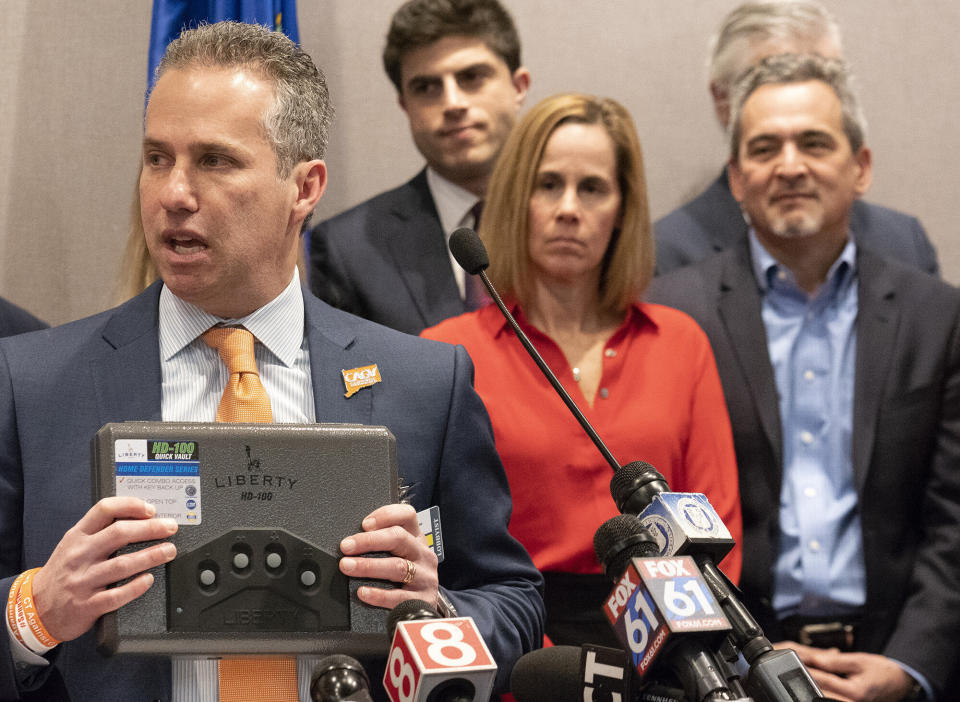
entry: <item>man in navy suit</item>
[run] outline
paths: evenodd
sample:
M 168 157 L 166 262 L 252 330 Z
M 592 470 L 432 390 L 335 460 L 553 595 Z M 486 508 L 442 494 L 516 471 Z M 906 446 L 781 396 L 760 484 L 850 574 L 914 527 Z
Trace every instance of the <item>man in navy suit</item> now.
M 731 87 L 737 77 L 754 63 L 767 56 L 779 53 L 814 53 L 825 57 L 842 58 L 841 34 L 837 23 L 822 6 L 809 0 L 761 0 L 740 5 L 727 15 L 712 43 L 709 86 L 719 124 L 726 131 L 729 121 L 729 100 Z M 654 223 L 657 251 L 657 272 L 662 273 L 696 262 L 744 241 L 748 226 L 741 209 L 731 193 L 725 168 L 705 191 L 689 202 Z M 857 199 L 850 212 L 850 226 L 856 241 L 933 274 L 939 271 L 936 253 L 919 221 L 915 217 Z
M 656 278 L 649 299 L 687 311 L 706 330 L 715 355 L 734 432 L 740 482 L 745 555 L 740 584 L 747 604 L 771 639 L 794 647 L 828 697 L 879 702 L 956 699 L 950 679 L 958 670 L 957 642 L 960 638 L 960 390 L 960 291 L 911 266 L 881 255 L 851 236 L 851 207 L 871 182 L 871 155 L 864 143 L 862 121 L 841 61 L 814 56 L 776 55 L 761 61 L 738 85 L 734 95 L 729 167 L 732 192 L 750 217 L 751 229 L 744 241 L 701 262 Z
M 9 623 L 0 640 L 0 699 L 55 699 L 65 691 L 75 699 L 168 699 L 196 693 L 191 699 L 216 699 L 217 676 L 201 663 L 139 656 L 104 658 L 96 654 L 90 629 L 98 617 L 142 595 L 153 584 L 150 569 L 173 560 L 176 548 L 164 539 L 178 529 L 173 520 L 155 518 L 151 505 L 132 497 L 106 497 L 90 507 L 90 440 L 103 423 L 130 420 L 213 421 L 229 372 L 201 336 L 213 325 L 242 326 L 255 335 L 257 367 L 277 422 L 356 422 L 387 426 L 396 437 L 399 470 L 412 504 L 388 504 L 367 516 L 358 534 L 344 535 L 340 570 L 350 576 L 392 581 L 396 588 L 360 587 L 356 595 L 367 604 L 389 608 L 411 597 L 473 616 L 499 665 L 497 687 L 503 690 L 515 659 L 541 642 L 542 606 L 539 575 L 522 547 L 507 533 L 510 497 L 483 405 L 472 389 L 472 365 L 463 349 L 412 338 L 333 309 L 300 290 L 296 268 L 301 226 L 324 192 L 327 171 L 322 160 L 331 110 L 323 77 L 307 55 L 282 34 L 251 25 L 221 23 L 187 31 L 168 48 L 146 111 L 140 197 L 146 245 L 162 279 L 121 307 L 48 331 L 3 340 L 0 350 L 0 586 L 13 607 L 11 585 L 20 572 L 36 568 L 32 588 L 37 617 L 55 645 L 47 652 Z M 433 505 L 441 507 L 446 560 L 440 566 L 420 533 L 415 512 Z M 382 381 L 346 397 L 342 372 L 376 363 Z M 111 557 L 123 545 L 154 541 L 123 556 Z M 309 672 L 298 681 L 302 700 L 309 685 Z
M 462 226 L 476 227 L 478 209 L 496 158 L 515 121 L 530 83 L 530 73 L 521 66 L 520 43 L 513 21 L 497 0 L 410 0 L 393 17 L 382 59 L 386 71 L 397 90 L 399 105 L 408 118 L 414 142 L 428 164 L 413 179 L 316 226 L 310 234 L 310 282 L 313 292 L 330 304 L 382 324 L 412 334 L 470 309 L 469 279 L 451 257 L 446 244 L 451 232 Z
M 0 337 L 10 336 L 30 331 L 46 328 L 48 325 L 35 317 L 25 310 L 0 297 Z

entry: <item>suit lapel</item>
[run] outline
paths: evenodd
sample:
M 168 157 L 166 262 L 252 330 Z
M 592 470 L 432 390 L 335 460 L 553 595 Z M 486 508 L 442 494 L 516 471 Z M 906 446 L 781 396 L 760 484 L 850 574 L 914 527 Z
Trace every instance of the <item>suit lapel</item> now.
M 139 295 L 115 310 L 104 326 L 101 338 L 96 340 L 89 365 L 92 388 L 96 396 L 102 423 L 134 419 L 159 421 L 161 417 L 161 376 L 158 334 L 158 305 L 160 286 L 159 281 Z
M 393 230 L 386 238 L 388 247 L 407 289 L 425 325 L 431 326 L 446 318 L 460 314 L 465 311 L 451 266 L 444 233 L 427 182 L 425 170 L 420 172 L 408 185 L 391 209 L 392 218 L 390 225 Z
M 880 404 L 890 367 L 900 312 L 896 297 L 896 288 L 881 259 L 868 251 L 858 247 L 858 304 L 856 366 L 854 384 L 854 405 L 852 457 L 855 482 L 858 490 L 862 488 L 867 475 L 873 448 Z
M 731 349 L 739 364 L 742 378 L 755 405 L 765 434 L 772 447 L 778 468 L 782 467 L 782 440 L 777 389 L 766 341 L 766 335 L 761 314 L 761 302 L 750 261 L 749 249 L 745 241 L 723 255 L 718 305 L 720 317 L 729 338 Z
M 345 388 L 342 371 L 377 363 L 378 359 L 365 356 L 357 347 L 356 333 L 353 327 L 354 318 L 334 310 L 304 290 L 306 332 L 308 343 L 317 422 L 334 422 L 370 424 L 372 415 L 372 400 L 374 393 L 367 389 L 358 392 L 349 398 L 345 397 Z

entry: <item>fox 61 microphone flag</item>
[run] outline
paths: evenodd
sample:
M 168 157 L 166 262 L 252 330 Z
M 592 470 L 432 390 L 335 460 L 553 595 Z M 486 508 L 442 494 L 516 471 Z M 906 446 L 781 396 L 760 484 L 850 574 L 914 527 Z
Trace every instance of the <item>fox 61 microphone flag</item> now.
M 383 680 L 384 686 L 392 702 L 410 702 L 426 700 L 431 691 L 442 686 L 455 685 L 460 689 L 473 687 L 473 700 L 487 700 L 492 693 L 497 667 L 471 616 L 454 618 L 402 621 L 397 623 Z
M 619 638 L 628 648 L 628 652 L 639 675 L 644 676 L 672 637 L 683 633 L 729 631 L 730 625 L 706 584 L 692 557 L 684 556 L 669 558 L 632 558 L 604 604 L 604 611 Z

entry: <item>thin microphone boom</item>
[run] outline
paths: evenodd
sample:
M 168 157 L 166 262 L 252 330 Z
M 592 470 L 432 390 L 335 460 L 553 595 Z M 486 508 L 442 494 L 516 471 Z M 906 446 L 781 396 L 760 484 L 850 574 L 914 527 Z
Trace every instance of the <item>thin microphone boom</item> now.
M 468 274 L 479 275 L 491 297 L 511 326 L 521 343 L 551 384 L 614 471 L 620 469 L 620 464 L 606 446 L 597 433 L 543 359 L 516 321 L 505 305 L 484 271 L 488 267 L 489 262 L 483 243 L 472 229 L 465 227 L 460 227 L 451 234 L 449 246 L 452 253 L 457 262 Z

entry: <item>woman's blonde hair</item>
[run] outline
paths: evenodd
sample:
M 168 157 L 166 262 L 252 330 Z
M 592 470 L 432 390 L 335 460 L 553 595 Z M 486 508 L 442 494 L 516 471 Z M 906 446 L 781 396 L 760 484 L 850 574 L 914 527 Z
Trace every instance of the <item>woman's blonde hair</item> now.
M 653 276 L 654 252 L 641 148 L 631 116 L 622 105 L 611 99 L 579 94 L 559 94 L 545 99 L 532 108 L 515 127 L 498 158 L 491 177 L 479 233 L 488 248 L 490 263 L 488 275 L 502 294 L 522 303 L 529 299 L 531 291 L 530 265 L 528 250 L 528 213 L 538 169 L 549 138 L 558 127 L 565 123 L 599 124 L 604 127 L 614 146 L 622 205 L 621 227 L 615 230 L 604 258 L 599 290 L 601 311 L 619 313 L 642 294 Z
M 158 277 L 158 272 L 146 247 L 145 237 L 141 214 L 139 191 L 139 174 L 134 188 L 132 201 L 130 209 L 130 223 L 128 237 L 121 262 L 117 296 L 117 303 L 121 303 L 135 296 L 151 285 Z

